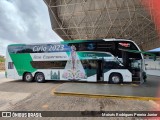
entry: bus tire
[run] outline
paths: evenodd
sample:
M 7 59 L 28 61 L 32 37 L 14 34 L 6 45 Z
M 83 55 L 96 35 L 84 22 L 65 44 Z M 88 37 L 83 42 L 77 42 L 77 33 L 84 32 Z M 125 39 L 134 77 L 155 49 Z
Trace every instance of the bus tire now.
M 23 80 L 27 82 L 33 82 L 33 77 L 31 73 L 29 72 L 25 73 L 23 76 Z
M 39 83 L 44 83 L 45 82 L 45 78 L 44 74 L 40 72 L 41 73 L 36 73 L 35 77 L 35 81 Z
M 109 77 L 109 83 L 114 84 L 122 83 L 123 81 L 122 75 L 119 73 L 111 73 Z

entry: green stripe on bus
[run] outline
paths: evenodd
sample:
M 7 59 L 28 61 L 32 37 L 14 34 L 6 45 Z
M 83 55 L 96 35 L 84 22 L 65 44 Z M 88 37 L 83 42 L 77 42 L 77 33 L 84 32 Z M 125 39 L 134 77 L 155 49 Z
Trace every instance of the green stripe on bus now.
M 10 46 L 26 46 L 26 44 L 9 44 L 11 45 L 7 45 Z
M 27 72 L 31 72 L 31 73 L 37 70 L 38 69 L 33 68 L 30 63 L 32 60 L 32 58 L 30 54 L 10 54 L 10 56 L 14 64 L 19 76 L 20 76 L 24 75 L 22 74 L 27 71 Z

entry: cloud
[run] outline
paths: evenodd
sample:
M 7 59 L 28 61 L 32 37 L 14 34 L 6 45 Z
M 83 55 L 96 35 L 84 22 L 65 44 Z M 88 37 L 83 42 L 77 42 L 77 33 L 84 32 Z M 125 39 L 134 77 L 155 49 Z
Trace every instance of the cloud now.
M 5 53 L 6 46 L 9 44 L 16 43 L 42 43 L 49 42 L 60 41 L 61 39 L 57 34 L 52 31 L 50 22 L 49 15 L 47 8 L 43 0 L 0 0 L 0 47 L 0 54 L 4 55 Z

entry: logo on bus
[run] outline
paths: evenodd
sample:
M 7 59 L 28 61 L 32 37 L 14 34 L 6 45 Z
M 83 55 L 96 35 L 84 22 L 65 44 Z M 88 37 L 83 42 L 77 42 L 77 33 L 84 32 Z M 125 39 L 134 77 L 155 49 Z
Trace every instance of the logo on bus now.
M 130 47 L 130 44 L 128 43 L 120 43 L 118 44 L 124 47 Z
M 91 43 L 89 43 L 87 49 L 90 50 L 94 50 L 95 48 L 95 44 Z

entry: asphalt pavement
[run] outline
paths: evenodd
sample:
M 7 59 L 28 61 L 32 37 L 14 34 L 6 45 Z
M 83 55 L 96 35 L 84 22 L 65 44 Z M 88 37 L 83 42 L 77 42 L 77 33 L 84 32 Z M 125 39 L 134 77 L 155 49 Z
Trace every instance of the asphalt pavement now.
M 94 98 L 78 96 L 58 96 L 53 92 L 57 89 L 65 82 L 57 82 L 49 81 L 45 83 L 38 83 L 34 82 L 28 83 L 21 80 L 17 80 L 9 79 L 4 78 L 4 73 L 0 73 L 0 111 L 144 111 L 157 110 L 157 109 L 160 105 L 156 103 L 153 101 L 131 100 L 119 98 L 115 99 L 111 98 Z M 95 120 L 99 119 L 95 117 L 95 118 L 89 117 L 91 118 L 84 118 L 85 119 Z M 80 120 L 78 119 L 83 119 L 83 117 L 81 118 L 69 118 L 68 116 L 68 120 L 75 119 Z M 107 119 L 118 119 L 116 118 L 110 117 L 112 118 L 107 117 Z M 47 118 L 47 120 L 51 120 L 53 118 Z M 34 118 L 29 118 L 26 120 L 31 119 L 31 120 Z M 118 120 L 124 120 L 124 118 L 120 119 Z M 103 119 L 106 120 L 105 116 Z M 69 86 L 73 88 L 75 87 L 71 86 Z M 58 118 L 61 119 L 65 119 L 63 118 Z M 92 85 L 91 83 L 89 86 Z M 17 118 L 14 119 L 17 120 Z M 131 119 L 133 118 L 128 118 Z
M 146 83 L 138 84 L 111 84 L 93 83 L 73 83 L 75 82 L 69 83 L 65 83 L 63 84 L 55 90 L 54 94 L 65 95 L 83 95 L 88 96 L 105 97 L 119 97 L 136 99 L 147 100 L 160 100 L 160 96 L 159 96 L 158 92 L 160 89 L 160 77 L 156 76 L 148 76 L 148 79 Z

